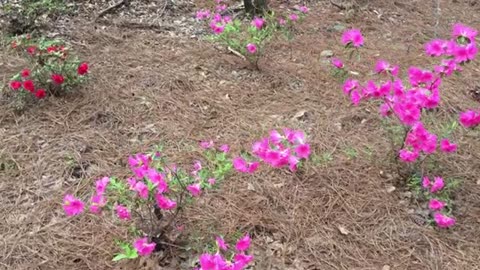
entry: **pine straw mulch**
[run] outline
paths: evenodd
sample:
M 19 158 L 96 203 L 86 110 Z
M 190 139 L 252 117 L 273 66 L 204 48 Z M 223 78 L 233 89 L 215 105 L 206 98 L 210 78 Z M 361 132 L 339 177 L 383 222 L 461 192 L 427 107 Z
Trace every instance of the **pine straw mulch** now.
M 429 60 L 422 56 L 421 45 L 434 35 L 434 18 L 429 1 L 413 1 L 399 6 L 391 2 L 375 1 L 350 23 L 345 23 L 344 16 L 336 9 L 322 2 L 316 6 L 292 43 L 278 41 L 261 63 L 264 72 L 259 73 L 246 68 L 240 59 L 217 50 L 209 43 L 162 34 L 75 23 L 71 37 L 79 52 L 92 64 L 92 82 L 79 93 L 65 98 L 51 98 L 19 114 L 14 113 L 4 100 L 0 106 L 1 169 L 0 180 L 1 201 L 0 214 L 0 268 L 11 269 L 183 269 L 174 258 L 171 266 L 158 267 L 158 256 L 124 265 L 116 265 L 111 262 L 113 239 L 126 235 L 126 229 L 111 222 L 108 218 L 87 215 L 66 219 L 60 205 L 64 192 L 77 192 L 87 199 L 94 180 L 105 175 L 128 176 L 125 164 L 128 155 L 162 143 L 171 159 L 187 163 L 196 156 L 188 151 L 201 139 L 212 138 L 232 145 L 232 151 L 237 152 L 273 128 L 287 126 L 306 130 L 317 157 L 298 174 L 264 168 L 255 176 L 234 175 L 217 191 L 210 192 L 188 210 L 184 220 L 189 239 L 209 241 L 214 233 L 230 235 L 240 231 L 248 231 L 252 234 L 256 259 L 254 269 L 479 269 L 480 200 L 479 134 L 471 131 L 459 138 L 460 151 L 439 169 L 445 175 L 462 179 L 464 183 L 456 195 L 458 226 L 448 230 L 438 230 L 426 225 L 417 210 L 422 208 L 398 182 L 388 153 L 389 143 L 380 125 L 375 107 L 366 104 L 354 109 L 342 95 L 338 83 L 328 73 L 328 63 L 318 55 L 325 49 L 340 51 L 339 32 L 330 32 L 331 26 L 338 22 L 363 28 L 367 43 L 365 51 L 369 56 L 377 54 L 393 62 L 426 66 Z M 460 77 L 449 79 L 444 86 L 445 105 L 442 110 L 446 118 L 459 110 L 480 105 L 469 97 L 469 91 L 478 84 L 479 64 L 473 62 Z M 480 29 L 479 7 L 466 2 L 442 3 L 442 13 L 437 30 L 440 37 L 448 35 L 452 22 L 460 21 Z M 2 51 L 0 59 L 6 78 L 21 67 L 14 56 Z M 393 193 L 386 192 L 393 185 L 398 187 Z M 375 59 L 364 59 L 372 65 Z M 177 250 L 177 256 L 186 256 Z

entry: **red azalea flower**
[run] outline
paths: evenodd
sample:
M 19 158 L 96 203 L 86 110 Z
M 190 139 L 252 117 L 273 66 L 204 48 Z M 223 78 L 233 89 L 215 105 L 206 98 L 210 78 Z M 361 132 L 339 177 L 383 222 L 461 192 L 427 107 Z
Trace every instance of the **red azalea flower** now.
M 46 91 L 43 89 L 38 89 L 38 90 L 34 92 L 36 93 L 34 93 L 37 98 L 39 99 L 43 99 L 46 95 Z
M 11 83 L 10 81 L 10 86 L 12 89 L 13 90 L 18 90 L 22 85 L 23 84 L 19 81 L 12 81 Z
M 31 54 L 29 55 L 34 55 L 36 51 L 36 47 L 35 46 L 31 46 L 26 49 L 27 53 Z
M 87 73 L 88 71 L 88 67 L 89 69 L 88 63 L 84 62 L 85 63 L 81 63 L 79 66 L 77 71 L 79 75 L 83 75 Z
M 21 71 L 21 77 L 25 78 L 30 76 L 30 71 L 29 69 L 25 69 Z
M 51 75 L 51 79 L 52 79 L 54 83 L 59 85 L 63 83 L 64 81 L 64 77 L 62 75 L 58 74 L 53 74 Z
M 11 47 L 15 49 L 17 46 L 16 40 L 15 42 L 14 40 L 11 44 Z
M 33 93 L 35 90 L 34 84 L 32 80 L 27 80 L 23 82 L 23 88 L 28 91 Z
M 55 46 L 51 46 L 47 48 L 47 52 L 49 53 L 56 52 L 57 51 L 57 47 Z

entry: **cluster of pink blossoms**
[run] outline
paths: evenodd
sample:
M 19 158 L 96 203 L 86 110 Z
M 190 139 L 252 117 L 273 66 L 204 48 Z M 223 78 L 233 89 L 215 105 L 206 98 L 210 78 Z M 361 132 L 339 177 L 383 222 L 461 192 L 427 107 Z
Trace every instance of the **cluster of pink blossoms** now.
M 214 34 L 218 35 L 224 32 L 225 28 L 227 24 L 232 23 L 232 18 L 227 15 L 222 16 L 220 12 L 227 10 L 227 5 L 223 4 L 224 0 L 215 0 L 216 5 L 214 13 L 207 9 L 201 9 L 196 12 L 196 19 L 201 21 L 210 19 L 209 27 Z M 279 16 L 278 23 L 279 26 L 285 26 L 288 21 L 292 23 L 297 21 L 299 17 L 296 13 L 292 13 L 287 16 L 287 19 Z M 265 28 L 266 22 L 264 18 L 256 17 L 251 21 L 250 25 L 259 31 Z M 247 44 L 245 48 L 251 54 L 257 53 L 258 49 L 258 45 L 252 42 Z M 309 11 L 308 7 L 304 6 L 301 6 L 296 9 L 302 14 L 307 14 Z
M 411 128 L 405 144 L 408 148 L 400 149 L 399 156 L 404 162 L 415 162 L 422 152 L 426 154 L 432 154 L 437 148 L 437 136 L 426 131 L 421 122 L 422 111 L 436 108 L 440 103 L 440 86 L 442 82 L 442 78 L 450 76 L 455 71 L 461 71 L 461 65 L 473 60 L 478 52 L 475 42 L 476 31 L 469 27 L 461 24 L 454 24 L 451 40 L 434 40 L 425 45 L 426 53 L 431 56 L 445 56 L 440 65 L 435 66 L 433 70 L 427 70 L 416 67 L 409 67 L 408 74 L 410 88 L 406 88 L 403 82 L 399 77 L 399 67 L 380 59 L 375 66 L 375 73 L 388 75 L 390 79 L 378 84 L 371 80 L 362 85 L 358 80 L 347 79 L 343 86 L 343 92 L 349 96 L 354 105 L 358 105 L 361 100 L 376 99 L 383 101 L 380 107 L 380 113 L 384 116 L 395 115 L 402 124 Z M 342 43 L 346 45 L 351 44 L 355 47 L 361 46 L 364 39 L 358 30 L 354 29 L 346 32 L 342 38 Z M 460 121 L 465 127 L 471 127 L 480 124 L 480 112 L 470 111 L 461 114 Z M 441 139 L 440 148 L 443 152 L 453 153 L 457 147 L 447 139 Z M 344 68 L 343 62 L 336 57 L 331 63 L 338 69 Z
M 438 136 L 427 131 L 421 121 L 422 112 L 438 107 L 440 103 L 440 87 L 442 79 L 462 70 L 461 66 L 475 59 L 478 51 L 475 41 L 477 31 L 467 26 L 460 24 L 454 24 L 451 40 L 432 40 L 424 46 L 427 55 L 437 57 L 441 56 L 445 58 L 431 70 L 423 69 L 413 66 L 408 69 L 408 79 L 410 87 L 406 87 L 399 77 L 399 66 L 391 64 L 384 60 L 379 60 L 375 66 L 375 73 L 386 75 L 387 80 L 379 83 L 371 80 L 363 84 L 353 79 L 347 79 L 343 86 L 343 93 L 349 96 L 353 104 L 357 105 L 363 100 L 375 99 L 382 101 L 380 108 L 380 114 L 385 117 L 393 115 L 407 128 L 408 132 L 404 144 L 404 148 L 399 151 L 399 158 L 403 161 L 409 163 L 416 162 L 422 154 L 427 155 L 435 153 L 439 144 L 441 152 L 450 153 L 457 151 L 457 146 L 445 137 L 439 141 Z M 446 216 L 439 211 L 445 207 L 446 203 L 433 198 L 430 202 L 430 209 L 435 210 L 434 219 L 438 226 L 442 228 L 453 226 L 455 222 L 454 218 Z M 346 47 L 351 46 L 357 48 L 363 45 L 364 40 L 360 31 L 356 29 L 345 31 L 342 37 L 342 42 Z M 460 114 L 459 122 L 466 127 L 474 127 L 480 125 L 480 111 L 470 110 Z M 429 178 L 424 178 L 423 186 L 433 194 L 443 188 L 443 178 L 437 177 L 430 188 Z M 345 65 L 340 58 L 332 58 L 331 63 L 336 69 L 344 69 Z
M 251 240 L 248 234 L 247 234 L 238 240 L 235 246 L 236 251 L 231 261 L 226 260 L 224 256 L 220 253 L 223 251 L 224 252 L 228 250 L 228 246 L 225 242 L 223 238 L 219 237 L 216 238 L 217 248 L 217 252 L 213 254 L 206 253 L 201 255 L 199 259 L 200 267 L 195 270 L 242 270 L 246 268 L 249 263 L 253 261 L 253 255 L 249 255 L 245 252 L 250 248 L 250 244 Z
M 455 225 L 456 221 L 455 218 L 448 216 L 441 212 L 447 205 L 447 203 L 443 201 L 436 198 L 431 198 L 428 205 L 429 209 L 433 211 L 433 215 L 434 220 L 438 227 L 443 228 L 448 228 Z M 433 196 L 444 189 L 445 185 L 443 178 L 439 177 L 434 177 L 434 180 L 432 182 L 426 175 L 422 181 L 422 187 L 427 191 Z
M 269 137 L 264 138 L 254 143 L 252 147 L 252 154 L 259 159 L 275 168 L 281 168 L 287 166 L 293 172 L 297 170 L 299 164 L 302 159 L 308 159 L 311 153 L 310 146 L 306 141 L 303 131 L 285 128 L 283 130 L 283 134 L 275 130 L 270 131 Z M 252 161 L 250 162 L 241 157 L 238 157 L 233 160 L 234 167 L 238 172 L 251 173 L 255 172 L 259 165 L 259 161 Z

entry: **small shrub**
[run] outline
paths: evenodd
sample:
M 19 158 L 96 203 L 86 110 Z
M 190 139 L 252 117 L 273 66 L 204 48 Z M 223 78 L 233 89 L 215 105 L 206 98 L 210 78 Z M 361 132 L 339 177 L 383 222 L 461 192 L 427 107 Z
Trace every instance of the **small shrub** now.
M 441 177 L 435 176 L 432 180 L 428 174 L 438 167 L 433 155 L 437 152 L 438 147 L 443 154 L 450 154 L 457 151 L 457 145 L 449 138 L 457 126 L 456 123 L 443 125 L 443 138 L 425 128 L 429 118 L 433 118 L 435 123 L 439 121 L 435 116 L 436 109 L 441 103 L 440 88 L 442 81 L 455 73 L 459 73 L 465 65 L 474 60 L 478 52 L 477 46 L 475 42 L 477 31 L 467 26 L 460 24 L 454 24 L 452 32 L 452 37 L 448 40 L 435 39 L 425 45 L 426 54 L 433 57 L 443 57 L 439 64 L 430 69 L 425 69 L 412 66 L 408 68 L 408 81 L 403 80 L 400 75 L 400 67 L 379 58 L 375 66 L 374 71 L 379 78 L 380 82 L 369 80 L 365 84 L 353 79 L 346 79 L 343 85 L 343 93 L 350 97 L 351 102 L 356 106 L 362 101 L 367 100 L 376 102 L 380 104 L 379 111 L 381 116 L 395 122 L 400 128 L 389 128 L 393 135 L 399 136 L 401 145 L 398 149 L 392 148 L 399 161 L 406 165 L 410 173 L 408 186 L 422 194 L 424 198 L 428 200 L 432 218 L 439 228 L 447 228 L 453 226 L 456 221 L 451 215 L 453 202 L 450 198 L 450 189 L 456 186 L 455 181 L 447 182 Z M 346 49 L 350 51 L 348 59 L 355 53 L 359 54 L 359 49 L 364 45 L 364 39 L 359 29 L 353 29 L 345 32 L 342 37 L 342 42 Z M 472 110 L 461 114 L 459 120 L 464 127 L 474 127 L 480 125 L 480 113 Z M 335 70 L 334 74 L 344 79 L 349 73 L 346 66 L 340 58 L 332 58 L 332 64 Z
M 74 90 L 80 85 L 86 82 L 89 69 L 88 63 L 80 61 L 71 50 L 69 46 L 60 40 L 51 40 L 43 38 L 34 39 L 27 35 L 23 35 L 13 39 L 11 43 L 11 48 L 26 58 L 29 62 L 29 67 L 24 69 L 20 72 L 12 77 L 8 87 L 15 96 L 17 100 L 17 108 L 23 108 L 28 101 L 34 99 L 42 99 L 49 95 L 60 95 Z
M 7 29 L 8 32 L 15 35 L 19 35 L 31 32 L 37 29 L 39 25 L 39 17 L 53 19 L 60 15 L 70 11 L 70 7 L 66 4 L 64 0 L 21 0 L 16 2 L 12 1 L 3 5 L 4 13 L 8 24 Z
M 207 9 L 199 10 L 195 16 L 198 20 L 207 22 L 210 29 L 214 34 L 207 38 L 213 42 L 226 46 L 232 51 L 241 55 L 259 70 L 258 62 L 264 54 L 266 48 L 273 37 L 278 33 L 282 33 L 291 39 L 291 33 L 295 24 L 299 22 L 308 12 L 308 8 L 304 6 L 299 7 L 297 11 L 287 14 L 278 17 L 274 12 L 266 12 L 264 17 L 255 17 L 252 21 L 242 20 L 237 18 L 233 19 L 230 15 L 220 15 L 228 10 L 228 5 L 220 3 L 216 6 L 214 12 Z

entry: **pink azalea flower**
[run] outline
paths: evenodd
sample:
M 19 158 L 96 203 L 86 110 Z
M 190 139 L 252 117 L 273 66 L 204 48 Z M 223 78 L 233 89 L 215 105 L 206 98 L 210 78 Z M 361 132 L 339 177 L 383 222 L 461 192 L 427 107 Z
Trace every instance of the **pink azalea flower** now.
M 130 220 L 131 218 L 131 216 L 129 210 L 125 206 L 121 205 L 117 205 L 115 208 L 116 212 L 118 218 L 124 220 Z
M 238 240 L 236 244 L 236 249 L 239 251 L 245 251 L 249 249 L 250 245 L 250 238 L 248 232 L 246 235 Z
M 448 228 L 454 225 L 455 225 L 456 221 L 455 218 L 446 216 L 439 212 L 436 212 L 434 215 L 434 219 L 438 227 L 443 228 Z
M 350 97 L 351 101 L 354 106 L 358 106 L 361 100 L 361 96 L 357 90 L 353 90 L 351 93 Z
M 309 8 L 306 6 L 300 6 L 298 9 L 300 12 L 305 13 L 305 14 L 309 12 Z
M 137 182 L 135 178 L 131 177 L 127 179 L 127 184 L 128 182 L 129 188 L 130 190 L 134 190 L 135 186 Z
M 296 156 L 292 155 L 291 154 L 288 158 L 289 167 L 290 171 L 294 172 L 299 168 L 297 167 L 300 161 Z
M 210 27 L 213 32 L 218 35 L 222 33 L 223 32 L 225 28 L 225 24 L 217 22 L 216 23 L 213 19 L 211 23 L 210 22 Z
M 461 113 L 459 119 L 460 122 L 464 127 L 469 128 L 474 127 L 480 124 L 480 113 L 475 111 L 469 110 L 465 112 L 463 112 Z
M 259 165 L 259 163 L 257 162 L 248 162 L 242 158 L 240 157 L 238 157 L 233 160 L 233 165 L 236 170 L 240 172 L 247 173 L 251 173 L 255 172 Z
M 413 86 L 417 86 L 421 84 L 426 84 L 432 82 L 434 79 L 433 73 L 427 70 L 423 70 L 416 67 L 410 67 L 408 71 L 408 74 L 410 82 Z
M 431 154 L 435 152 L 436 151 L 437 141 L 437 136 L 433 134 L 429 134 L 427 138 L 423 143 L 422 147 L 422 151 L 427 154 Z
M 246 48 L 249 53 L 254 54 L 257 52 L 257 46 L 255 44 L 251 43 L 250 43 L 246 45 Z
M 455 38 L 463 37 L 469 39 L 469 42 L 474 42 L 476 36 L 478 32 L 474 29 L 465 25 L 459 23 L 455 23 L 453 27 L 452 36 Z
M 477 48 L 475 43 L 471 43 L 465 46 L 457 45 L 454 50 L 453 52 L 454 58 L 457 63 L 461 63 L 474 60 L 478 52 L 478 48 Z
M 236 270 L 239 269 L 244 269 L 249 263 L 253 261 L 253 255 L 239 254 L 235 254 L 233 260 L 234 264 L 234 268 L 232 268 Z
M 74 216 L 80 214 L 84 211 L 84 203 L 80 200 L 76 199 L 73 195 L 69 194 L 64 195 L 63 204 L 63 208 L 67 216 Z
M 156 245 L 156 243 L 152 242 L 153 243 L 148 243 L 148 239 L 145 237 L 146 238 L 141 238 L 136 240 L 133 245 L 137 252 L 140 256 L 147 256 L 151 254 L 154 250 Z
M 431 184 L 431 183 L 430 179 L 426 176 L 424 177 L 423 178 L 422 183 L 422 187 L 425 189 L 429 189 L 429 188 Z
M 432 193 L 436 193 L 438 191 L 442 190 L 444 187 L 444 182 L 443 178 L 439 177 L 435 177 L 432 185 L 430 190 Z
M 108 185 L 110 181 L 110 178 L 108 177 L 104 177 L 101 179 L 96 181 L 96 192 L 98 195 L 102 195 L 105 192 Z
M 286 20 L 283 18 L 279 18 L 278 21 L 279 25 L 282 26 L 286 25 Z
M 263 27 L 265 23 L 265 20 L 261 18 L 257 17 L 255 17 L 251 23 L 251 25 L 258 29 L 259 30 L 261 30 Z
M 445 51 L 447 43 L 447 41 L 438 39 L 434 39 L 426 44 L 425 46 L 425 50 L 428 56 L 439 56 L 443 55 L 446 51 Z
M 160 173 L 155 169 L 154 168 L 150 168 L 147 172 L 148 178 L 157 188 L 159 192 L 165 192 L 168 188 L 167 183 L 166 183 L 164 174 Z
M 149 190 L 147 185 L 143 184 L 145 183 L 140 181 L 135 184 L 134 189 L 136 191 L 140 198 L 145 199 L 147 199 L 149 194 Z
M 399 156 L 401 160 L 407 163 L 411 163 L 416 161 L 419 156 L 419 152 L 414 150 L 415 151 L 411 151 L 406 149 L 401 149 L 399 152 Z
M 196 15 L 196 19 L 201 20 L 203 20 L 209 18 L 211 14 L 210 11 L 205 9 L 206 10 L 201 10 L 197 11 Z
M 277 144 L 281 143 L 284 138 L 277 130 L 271 130 L 269 135 L 269 141 L 273 144 L 277 145 Z
M 223 5 L 220 5 L 216 6 L 216 10 L 217 12 L 221 12 L 227 9 L 227 7 L 224 3 Z
M 223 146 L 222 144 L 219 148 L 219 150 L 225 153 L 227 153 L 231 150 L 230 149 L 229 145 L 225 144 Z
M 211 141 L 201 141 L 200 143 L 200 147 L 203 149 L 209 149 L 213 147 L 214 145 L 214 144 L 213 140 L 209 140 Z
M 440 147 L 441 151 L 442 151 L 446 153 L 451 153 L 456 151 L 457 149 L 457 145 L 453 143 L 452 143 L 447 139 L 442 139 L 440 143 Z
M 356 48 L 363 46 L 364 42 L 364 39 L 359 29 L 352 29 L 344 32 L 342 36 L 342 43 L 347 46 L 347 45 L 352 44 L 354 48 L 355 47 L 358 47 Z
M 344 94 L 349 95 L 352 90 L 359 88 L 359 82 L 356 80 L 351 79 L 347 79 L 344 84 L 343 86 L 343 90 Z
M 228 245 L 226 244 L 224 240 L 221 236 L 217 236 L 216 239 L 216 241 L 218 248 L 224 251 L 226 251 L 228 249 Z
M 439 210 L 443 209 L 446 205 L 446 203 L 442 201 L 435 199 L 431 199 L 429 202 L 429 208 L 432 210 Z
M 344 64 L 342 60 L 338 58 L 332 58 L 331 61 L 332 65 L 339 69 L 343 69 L 344 68 Z
M 103 195 L 94 195 L 93 197 L 92 195 L 91 202 L 90 210 L 92 213 L 99 214 L 101 211 L 103 206 L 105 206 L 106 202 L 105 196 L 104 198 Z
M 187 190 L 195 197 L 200 195 L 201 191 L 201 185 L 198 183 L 194 184 L 190 184 L 192 185 L 187 186 Z
M 297 14 L 293 13 L 289 15 L 289 19 L 294 22 L 295 21 L 297 21 L 299 17 L 298 16 Z
M 397 115 L 404 125 L 408 125 L 409 126 L 413 125 L 419 121 L 421 116 L 421 112 L 420 108 L 416 105 L 412 103 L 396 103 L 394 106 L 394 110 Z
M 392 66 L 387 62 L 383 60 L 379 60 L 376 65 L 375 68 L 375 72 L 378 73 L 388 73 L 396 77 L 398 76 L 399 68 L 399 66 Z
M 223 270 L 223 269 L 227 270 L 230 268 L 225 260 L 221 255 L 217 253 L 217 254 L 213 255 L 209 254 L 202 254 L 199 259 L 201 270 Z
M 208 183 L 213 186 L 214 184 L 215 186 L 216 180 L 215 178 L 210 178 L 209 180 L 208 178 Z
M 303 158 L 308 159 L 308 156 L 309 158 L 311 151 L 310 153 L 310 148 L 309 144 L 301 144 L 296 147 L 295 150 L 296 153 L 299 158 Z
M 155 196 L 158 207 L 165 210 L 170 210 L 176 207 L 177 203 L 174 201 L 164 196 L 160 193 L 157 193 Z

